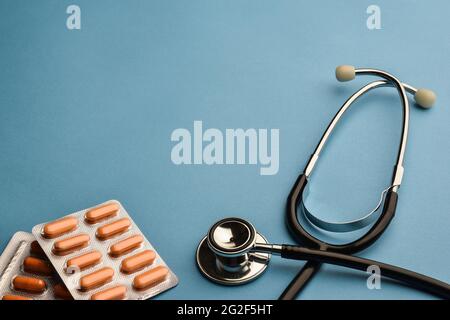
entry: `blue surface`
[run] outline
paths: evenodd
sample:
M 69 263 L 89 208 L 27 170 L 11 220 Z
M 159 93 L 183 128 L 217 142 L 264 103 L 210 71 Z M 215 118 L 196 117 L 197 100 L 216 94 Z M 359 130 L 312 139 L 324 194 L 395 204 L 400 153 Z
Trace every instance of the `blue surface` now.
M 113 198 L 120 200 L 180 278 L 180 285 L 159 297 L 164 299 L 187 298 L 225 299 L 240 298 L 272 299 L 277 298 L 303 263 L 274 258 L 266 275 L 245 287 L 222 287 L 206 281 L 197 271 L 194 260 L 197 243 L 211 224 L 221 217 L 233 215 L 249 219 L 272 242 L 292 242 L 284 224 L 284 208 L 287 195 L 331 117 L 352 92 L 373 78 L 365 77 L 344 85 L 334 80 L 334 66 L 343 64 L 386 69 L 413 86 L 432 88 L 439 95 L 435 109 L 424 111 L 412 106 L 409 144 L 405 161 L 405 173 L 396 218 L 380 241 L 359 255 L 404 267 L 450 282 L 450 203 L 448 199 L 450 148 L 450 81 L 449 1 L 375 1 L 382 9 L 382 30 L 369 31 L 366 27 L 366 8 L 374 1 L 169 1 L 4 1 L 0 1 L 0 204 L 0 250 L 17 230 L 29 231 L 34 225 Z M 312 191 L 307 203 L 325 218 L 334 218 L 346 212 L 348 218 L 355 217 L 375 204 L 382 189 L 389 183 L 400 131 L 401 108 L 394 90 L 387 88 L 372 93 L 360 101 L 348 114 L 328 146 L 311 182 Z M 260 176 L 257 166 L 175 166 L 170 159 L 170 133 L 177 128 L 192 128 L 194 120 L 202 120 L 206 128 L 280 128 L 280 170 L 276 176 Z M 326 265 L 301 295 L 302 299 L 325 298 L 374 299 L 389 298 L 412 299 L 433 297 L 384 279 L 381 290 L 367 290 L 366 274 Z M 66 7 L 74 2 L 82 8 L 82 30 L 66 30 Z

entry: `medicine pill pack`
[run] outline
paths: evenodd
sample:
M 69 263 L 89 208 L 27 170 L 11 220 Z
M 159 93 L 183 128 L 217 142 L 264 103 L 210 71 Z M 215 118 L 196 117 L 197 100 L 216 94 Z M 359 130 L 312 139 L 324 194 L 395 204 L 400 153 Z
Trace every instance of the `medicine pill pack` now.
M 74 298 L 78 300 L 111 300 L 130 299 L 137 300 L 149 298 L 177 285 L 178 279 L 136 225 L 119 201 L 111 200 L 97 206 L 79 211 L 50 222 L 40 224 L 35 226 L 32 231 L 38 242 Z
M 36 225 L 30 233 L 19 231 L 12 238 L 0 258 L 0 297 L 5 300 L 49 300 L 58 299 L 97 300 L 140 300 L 150 298 L 177 285 L 178 279 L 135 223 L 119 201 L 111 200 L 96 206 L 75 212 L 53 221 Z
M 34 236 L 30 233 L 18 231 L 13 236 L 0 257 L 0 296 L 2 300 L 71 300 L 72 297 L 36 240 Z

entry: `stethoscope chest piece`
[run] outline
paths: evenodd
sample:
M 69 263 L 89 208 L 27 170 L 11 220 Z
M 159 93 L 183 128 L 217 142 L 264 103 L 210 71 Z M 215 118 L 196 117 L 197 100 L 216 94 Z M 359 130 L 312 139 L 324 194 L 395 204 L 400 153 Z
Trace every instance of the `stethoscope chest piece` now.
M 267 240 L 260 234 L 255 229 L 249 222 L 238 218 L 226 218 L 213 225 L 206 236 L 200 242 L 197 249 L 196 256 L 197 265 L 202 274 L 209 279 L 214 282 L 226 285 L 238 285 L 247 283 L 253 280 L 262 274 L 266 269 L 271 257 L 271 253 L 258 253 L 250 252 L 256 243 L 267 244 Z

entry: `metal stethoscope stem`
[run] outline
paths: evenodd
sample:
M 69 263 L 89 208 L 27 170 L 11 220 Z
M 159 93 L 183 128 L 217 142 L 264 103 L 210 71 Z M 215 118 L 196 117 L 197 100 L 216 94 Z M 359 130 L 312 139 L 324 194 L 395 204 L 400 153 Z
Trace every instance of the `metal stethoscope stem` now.
M 403 175 L 403 162 L 407 143 L 409 123 L 409 103 L 406 95 L 406 91 L 414 95 L 418 90 L 412 86 L 402 83 L 394 76 L 382 70 L 364 68 L 362 69 L 355 69 L 355 75 L 371 75 L 380 77 L 386 79 L 372 82 L 355 92 L 344 104 L 332 120 L 324 133 L 306 166 L 304 171 L 305 175 L 309 178 L 323 148 L 335 127 L 343 115 L 356 100 L 367 92 L 379 87 L 394 86 L 398 91 L 401 101 L 403 111 L 402 128 L 400 141 L 395 168 L 392 180 L 392 188 L 395 192 L 399 187 L 401 183 Z
M 403 161 L 407 139 L 409 120 L 409 105 L 406 99 L 406 104 L 403 104 L 403 120 L 401 140 L 399 147 L 396 165 L 394 167 L 393 179 L 390 186 L 381 192 L 380 200 L 373 209 L 357 219 L 350 221 L 332 222 L 323 220 L 311 212 L 305 207 L 302 208 L 305 215 L 312 224 L 324 230 L 335 232 L 345 232 L 354 231 L 366 226 L 375 221 L 377 217 L 376 213 L 382 204 L 385 193 L 390 190 L 397 191 L 400 186 L 403 174 Z M 321 152 L 337 124 L 345 113 L 355 101 L 368 92 L 374 89 L 382 87 L 392 87 L 392 83 L 387 80 L 379 80 L 370 83 L 360 89 L 356 92 L 346 101 L 333 118 L 327 127 L 306 166 L 304 172 L 308 180 L 319 157 Z M 418 89 L 406 83 L 401 84 L 405 91 L 413 95 L 417 93 Z

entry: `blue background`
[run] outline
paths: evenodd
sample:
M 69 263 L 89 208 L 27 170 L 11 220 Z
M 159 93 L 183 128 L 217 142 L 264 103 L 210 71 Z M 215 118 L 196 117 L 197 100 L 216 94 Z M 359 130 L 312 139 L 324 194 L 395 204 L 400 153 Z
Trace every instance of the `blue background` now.
M 284 224 L 284 208 L 287 194 L 332 116 L 351 93 L 373 78 L 361 77 L 350 83 L 337 83 L 334 78 L 335 65 L 345 64 L 386 69 L 411 85 L 431 88 L 438 93 L 435 109 L 424 111 L 412 105 L 409 143 L 405 161 L 405 173 L 396 218 L 380 240 L 359 255 L 405 267 L 449 282 L 450 204 L 449 200 L 450 162 L 449 21 L 450 1 L 140 1 L 34 1 L 2 0 L 0 4 L 0 218 L 0 250 L 17 230 L 29 231 L 35 225 L 110 199 L 119 199 L 181 280 L 178 287 L 163 294 L 159 298 L 199 298 L 214 299 L 241 298 L 276 299 L 303 263 L 274 258 L 265 276 L 246 286 L 222 287 L 205 280 L 195 268 L 194 254 L 198 241 L 218 218 L 233 215 L 249 219 L 271 242 L 292 242 Z M 323 155 L 312 179 L 309 206 L 325 219 L 355 218 L 375 205 L 380 193 L 389 183 L 400 133 L 401 108 L 394 89 L 385 88 L 371 93 L 358 102 L 346 116 Z M 194 120 L 202 120 L 205 128 L 280 128 L 280 170 L 276 176 L 259 176 L 259 166 L 176 166 L 171 161 L 171 132 L 178 127 L 192 129 Z M 326 265 L 301 295 L 302 299 L 330 299 L 433 298 L 428 295 L 387 280 L 382 280 L 382 290 L 367 290 L 365 273 Z M 382 14 L 382 30 L 369 31 L 366 26 L 366 8 L 371 4 L 380 5 Z M 66 27 L 66 7 L 74 3 L 81 7 L 82 30 L 69 31 Z M 357 235 L 350 234 L 335 240 L 344 241 Z

